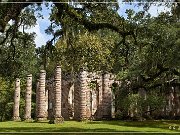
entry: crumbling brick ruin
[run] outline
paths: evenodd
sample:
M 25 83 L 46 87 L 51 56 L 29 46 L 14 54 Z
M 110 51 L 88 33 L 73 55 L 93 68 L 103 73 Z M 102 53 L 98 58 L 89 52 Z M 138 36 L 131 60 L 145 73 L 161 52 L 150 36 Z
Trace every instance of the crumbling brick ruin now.
M 47 85 L 46 85 L 49 92 L 49 107 L 48 111 L 49 115 L 49 119 L 55 119 L 57 109 L 60 109 L 61 113 L 59 112 L 60 113 L 59 117 L 63 117 L 65 120 L 68 119 L 82 120 L 89 119 L 94 119 L 111 118 L 112 116 L 112 95 L 111 86 L 113 82 L 114 84 L 114 76 L 111 74 L 102 74 L 101 72 L 93 73 L 82 70 L 75 77 L 71 77 L 73 76 L 69 74 L 60 74 L 62 79 L 61 80 L 61 96 L 57 96 L 55 95 L 58 88 L 57 88 L 56 84 L 57 80 L 57 70 L 56 68 L 55 76 L 47 80 Z M 56 102 L 58 103 L 61 102 L 57 107 Z M 61 98 L 62 99 L 57 101 L 57 98 Z M 90 86 L 93 85 L 93 87 Z
M 65 120 L 72 119 L 80 121 L 82 120 L 107 119 L 111 118 L 115 116 L 115 110 L 118 115 L 118 108 L 115 108 L 114 99 L 118 97 L 118 93 L 113 93 L 112 87 L 115 88 L 114 85 L 118 88 L 121 84 L 120 82 L 115 80 L 115 76 L 111 73 L 97 72 L 89 72 L 85 70 L 81 69 L 80 72 L 74 75 L 65 73 L 62 73 L 60 66 L 57 66 L 53 76 L 47 80 L 45 70 L 41 70 L 36 86 L 36 121 L 43 121 L 48 119 L 50 123 L 61 123 Z M 163 111 L 153 115 L 167 117 L 165 116 L 180 117 L 180 98 L 179 87 L 169 87 L 169 92 L 165 93 L 166 101 L 166 106 L 161 110 Z M 32 79 L 32 75 L 28 75 L 27 78 L 25 97 L 25 109 L 24 120 L 31 120 L 31 109 Z M 14 100 L 13 113 L 13 121 L 20 121 L 21 119 L 19 115 L 20 95 L 20 80 L 18 77 L 15 82 Z M 141 87 L 138 91 L 138 94 L 146 100 L 147 95 L 147 91 Z M 129 116 L 133 118 L 134 112 L 128 111 Z M 147 112 L 150 110 L 147 108 Z
M 57 66 L 53 77 L 49 79 L 46 79 L 46 71 L 41 69 L 39 79 L 37 80 L 36 89 L 36 119 L 39 121 L 43 121 L 49 119 L 51 123 L 62 123 L 65 118 L 65 120 L 72 119 L 78 120 L 95 119 L 104 119 L 111 118 L 113 113 L 112 111 L 113 105 L 112 107 L 113 94 L 111 88 L 112 84 L 115 82 L 114 78 L 115 78 L 113 74 L 107 73 L 98 72 L 94 73 L 85 71 L 86 70 L 81 69 L 79 73 L 73 77 L 72 75 L 68 74 L 62 74 L 60 66 Z M 27 78 L 27 82 L 25 104 L 25 120 L 31 119 L 31 103 L 32 81 L 32 77 L 30 74 Z M 16 87 L 14 99 L 14 107 L 13 120 L 19 120 L 19 111 L 20 89 L 20 81 L 18 78 L 16 82 Z
M 92 119 L 94 119 L 111 118 L 112 114 L 111 110 L 112 106 L 112 95 L 111 86 L 114 81 L 113 79 L 114 79 L 112 74 L 102 74 L 101 72 L 97 73 L 93 73 L 81 70 L 79 74 L 76 76 L 74 81 L 66 78 L 62 77 L 62 92 L 63 90 L 62 97 L 62 116 L 66 119 L 68 119 L 72 117 L 77 120 Z

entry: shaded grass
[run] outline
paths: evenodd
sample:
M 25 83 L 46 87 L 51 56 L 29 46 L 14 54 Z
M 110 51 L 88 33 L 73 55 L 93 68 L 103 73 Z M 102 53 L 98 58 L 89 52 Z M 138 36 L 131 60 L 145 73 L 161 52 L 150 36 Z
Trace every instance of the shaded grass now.
M 62 124 L 48 124 L 48 120 L 47 122 L 18 122 L 9 121 L 5 122 L 0 122 L 0 133 L 5 132 L 46 132 L 49 134 L 48 132 L 96 132 L 106 132 L 104 133 L 113 132 L 148 132 L 168 132 L 166 133 L 175 132 L 180 132 L 180 129 L 177 128 L 180 126 L 180 121 L 145 121 L 141 122 L 133 121 L 91 121 L 93 122 L 88 121 L 84 122 L 70 121 L 66 121 Z M 169 129 L 169 126 L 175 126 L 176 129 L 173 130 Z

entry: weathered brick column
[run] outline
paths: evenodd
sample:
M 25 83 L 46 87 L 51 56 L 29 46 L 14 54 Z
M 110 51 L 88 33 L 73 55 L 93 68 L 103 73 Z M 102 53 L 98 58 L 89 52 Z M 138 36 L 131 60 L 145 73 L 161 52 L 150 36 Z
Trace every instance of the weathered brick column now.
M 45 84 L 46 80 L 46 72 L 45 70 L 41 70 L 40 73 L 39 83 L 39 87 L 37 93 L 37 95 L 36 95 L 38 99 L 37 110 L 37 120 L 40 121 L 47 120 L 47 107 L 46 103 L 47 105 L 46 98 Z
M 79 103 L 80 107 L 79 110 L 80 108 L 80 120 L 85 120 L 86 118 L 86 91 L 88 86 L 87 79 L 87 72 L 82 69 L 80 73 L 80 79 L 79 77 L 80 81 L 80 88 L 79 93 L 80 91 L 79 95 L 80 93 L 80 97 L 79 101 L 80 99 L 80 105 Z
M 54 84 L 55 82 L 54 89 L 54 122 L 52 123 L 62 123 L 64 120 L 61 113 L 61 108 L 62 110 L 61 105 L 61 99 L 62 101 L 61 97 L 62 99 L 61 88 L 61 67 L 59 66 L 57 66 L 55 71 L 55 75 L 54 82 L 55 80 Z
M 21 119 L 19 116 L 19 111 L 20 97 L 20 79 L 18 78 L 16 78 L 15 86 L 14 99 L 13 114 L 13 120 L 16 121 L 20 121 Z
M 25 117 L 24 115 L 25 120 L 31 120 L 31 102 L 32 88 L 32 75 L 30 74 L 31 75 L 27 75 L 27 82 L 26 87 L 25 102 Z

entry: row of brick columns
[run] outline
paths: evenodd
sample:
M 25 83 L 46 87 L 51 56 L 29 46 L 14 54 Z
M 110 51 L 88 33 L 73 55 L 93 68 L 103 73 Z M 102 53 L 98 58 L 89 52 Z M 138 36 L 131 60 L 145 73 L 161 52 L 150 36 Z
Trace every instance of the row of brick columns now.
M 36 116 L 38 121 L 42 121 L 47 120 L 48 114 L 48 94 L 48 90 L 46 90 L 46 74 L 45 70 L 41 70 L 40 73 L 40 77 L 37 83 L 36 96 L 36 106 L 37 104 L 36 112 Z M 61 67 L 59 66 L 57 66 L 55 71 L 54 84 L 53 93 L 54 97 L 54 101 L 49 104 L 50 105 L 54 108 L 50 108 L 49 109 L 51 109 L 51 115 L 49 115 L 50 117 L 50 123 L 62 123 L 64 120 L 61 113 Z
M 47 120 L 48 114 L 47 109 L 48 111 L 48 90 L 46 90 L 46 72 L 45 70 L 41 70 L 39 79 L 37 80 L 36 91 L 36 117 L 37 121 L 42 121 Z M 59 66 L 56 67 L 55 74 L 54 83 L 55 83 L 53 91 L 55 97 L 54 98 L 54 103 L 52 111 L 53 111 L 51 116 L 50 121 L 54 123 L 62 123 L 64 119 L 63 118 L 61 114 L 61 67 Z M 27 120 L 31 120 L 31 106 L 32 88 L 32 75 L 28 75 L 27 78 L 26 90 L 25 97 L 25 112 L 24 119 Z M 20 121 L 21 119 L 19 115 L 20 97 L 20 79 L 17 78 L 15 84 L 14 100 L 13 113 L 13 120 L 16 121 Z
M 31 103 L 32 87 L 32 75 L 28 75 L 27 78 L 26 90 L 25 95 L 25 112 L 24 119 L 27 120 L 31 120 Z M 19 115 L 19 111 L 20 99 L 20 80 L 18 77 L 15 82 L 15 86 L 14 99 L 13 114 L 13 120 L 16 121 L 20 121 L 21 119 Z
M 38 81 L 37 79 L 36 92 L 36 117 L 37 121 L 42 121 L 47 120 L 48 116 L 50 120 L 50 123 L 62 123 L 64 119 L 63 120 L 62 113 L 62 106 L 61 108 L 62 100 L 62 89 L 61 82 L 62 84 L 61 75 L 61 67 L 57 66 L 55 71 L 54 78 L 51 82 L 46 82 L 46 71 L 41 69 L 40 73 Z M 75 98 L 75 115 L 77 115 L 73 118 L 81 120 L 87 119 L 87 107 L 87 100 L 88 100 L 86 95 L 89 91 L 88 80 L 88 72 L 83 70 L 81 70 L 79 76 L 79 80 L 77 84 L 76 82 L 76 90 L 74 100 Z M 110 117 L 111 115 L 111 104 L 111 91 L 109 78 L 108 74 L 104 74 L 102 78 L 102 86 L 99 95 L 100 99 L 98 99 L 100 104 L 99 117 Z M 32 75 L 28 75 L 27 78 L 27 84 L 25 98 L 25 120 L 31 120 L 31 106 L 32 84 Z M 16 85 L 14 97 L 14 102 L 13 119 L 16 120 L 20 120 L 19 113 L 20 91 L 20 79 L 17 79 L 15 85 Z M 47 85 L 48 87 L 45 86 Z M 49 90 L 49 94 L 48 93 Z

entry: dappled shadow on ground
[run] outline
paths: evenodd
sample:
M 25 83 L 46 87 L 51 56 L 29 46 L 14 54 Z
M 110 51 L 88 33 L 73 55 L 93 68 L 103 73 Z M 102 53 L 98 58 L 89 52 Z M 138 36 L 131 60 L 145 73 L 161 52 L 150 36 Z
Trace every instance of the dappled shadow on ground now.
M 0 133 L 5 132 L 15 132 L 19 133 L 24 134 L 23 132 L 31 132 L 31 135 L 32 135 L 33 132 L 37 132 L 33 134 L 40 134 L 55 134 L 59 132 L 61 132 L 61 133 L 58 134 L 63 134 L 62 132 L 65 132 L 69 134 L 78 134 L 81 132 L 82 135 L 84 131 L 86 135 L 88 132 L 88 135 L 93 134 L 97 134 L 97 131 L 99 135 L 102 131 L 103 133 L 104 134 L 111 134 L 115 135 L 116 133 L 114 132 L 118 132 L 118 134 L 124 134 L 125 130 L 126 132 L 126 134 L 133 134 L 135 133 L 137 135 L 136 131 L 142 132 L 141 134 L 145 131 L 146 133 L 151 132 L 153 131 L 158 132 L 158 128 L 159 129 L 166 131 L 173 131 L 175 132 L 180 131 L 180 130 L 169 130 L 169 126 L 174 125 L 172 124 L 180 125 L 180 121 L 145 121 L 141 122 L 137 121 L 90 121 L 88 122 L 76 122 L 81 125 L 82 124 L 82 128 L 81 126 L 77 127 L 76 125 L 65 126 L 61 125 L 57 126 L 56 125 L 49 127 L 38 126 L 36 127 L 30 126 L 26 127 L 24 126 L 22 127 L 18 126 L 14 126 L 14 127 L 10 125 L 6 127 L 0 127 Z M 145 130 L 141 130 L 144 128 L 153 128 L 152 130 L 148 130 L 148 131 Z M 127 128 L 130 128 L 127 132 L 126 127 Z M 98 125 L 102 125 L 100 126 L 98 128 Z M 133 133 L 128 133 L 130 132 L 135 132 Z M 83 124 L 84 125 L 86 126 L 83 127 Z M 132 127 L 132 131 L 130 131 L 131 129 Z M 75 133 L 75 132 L 79 132 L 79 133 Z M 116 128 L 113 127 L 117 126 L 116 127 Z M 36 123 L 38 122 L 33 122 Z
M 118 131 L 114 129 L 106 128 L 90 128 L 92 129 L 88 128 L 83 128 L 67 127 L 59 127 L 55 128 L 57 127 L 51 128 L 53 127 L 49 128 L 45 127 L 46 128 L 40 127 L 7 127 L 9 128 L 5 127 L 7 128 L 3 128 L 1 129 L 0 127 L 0 133 L 5 132 L 3 133 L 7 132 L 11 132 L 11 135 L 12 135 L 12 133 L 24 134 L 28 135 L 26 134 L 39 134 L 37 135 L 43 134 L 41 135 L 46 134 L 50 135 L 59 134 L 67 134 L 80 135 L 78 134 L 84 135 L 89 134 L 87 135 L 101 134 L 103 135 L 106 134 L 120 135 L 118 134 L 124 135 L 123 131 Z M 128 134 L 132 134 L 134 133 L 130 133 Z M 29 132 L 31 132 L 32 133 L 27 133 Z M 114 133 L 117 132 L 119 133 Z M 24 133 L 25 131 L 26 133 Z M 137 135 L 137 133 L 135 134 Z
M 0 129 L 0 132 L 115 132 L 116 130 L 106 128 L 94 129 L 77 128 L 73 127 L 65 127 L 51 128 L 35 127 L 13 127 L 15 128 L 9 127 L 11 128 L 6 128 Z
M 119 126 L 127 127 L 144 128 L 156 128 L 164 130 L 168 131 L 167 130 L 171 131 L 173 130 L 169 129 L 170 125 L 173 129 L 174 126 L 176 129 L 172 131 L 176 132 L 180 132 L 180 129 L 177 128 L 180 128 L 180 121 L 141 121 L 143 122 L 139 121 L 117 121 L 119 120 L 115 121 L 115 120 L 113 121 L 99 121 L 87 122 L 90 124 L 104 124 Z M 147 130 L 146 132 L 148 132 Z M 150 130 L 149 132 L 151 132 Z
M 104 134 L 111 135 L 109 134 L 118 135 L 124 135 L 123 131 L 121 132 L 116 131 L 118 130 L 109 129 L 109 128 L 92 129 L 85 129 L 70 127 L 69 128 L 65 127 L 52 128 L 34 127 L 20 127 L 16 128 L 6 128 L 0 129 L 0 133 L 3 132 L 5 133 L 6 132 L 11 132 L 11 134 L 9 134 L 7 133 L 4 135 L 12 135 L 12 133 L 24 135 L 37 135 L 35 134 L 42 135 L 46 134 L 51 135 L 55 135 L 59 134 L 61 135 L 65 134 L 68 135 L 66 134 L 79 135 L 87 135 L 85 134 L 92 135 L 97 134 L 104 135 Z M 117 134 L 114 132 L 118 132 Z M 27 133 L 30 132 L 32 133 Z M 125 134 L 127 135 L 127 133 Z M 132 132 L 131 134 L 133 134 Z M 135 134 L 137 135 L 137 133 Z M 104 133 L 101 133 L 102 132 Z

